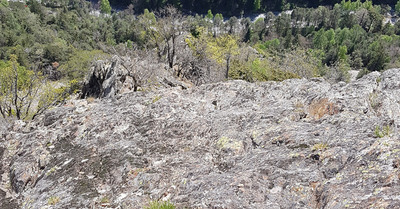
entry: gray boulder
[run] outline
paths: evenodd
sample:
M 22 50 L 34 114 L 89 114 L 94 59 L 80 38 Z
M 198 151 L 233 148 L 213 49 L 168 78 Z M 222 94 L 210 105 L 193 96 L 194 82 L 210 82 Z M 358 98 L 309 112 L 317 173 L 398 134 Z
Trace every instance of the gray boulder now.
M 121 57 L 116 55 L 111 58 L 104 60 L 99 60 L 93 63 L 90 69 L 90 72 L 84 82 L 80 97 L 81 99 L 91 97 L 97 98 L 112 97 L 118 94 L 141 90 L 156 89 L 163 87 L 174 87 L 179 86 L 182 88 L 188 88 L 190 84 L 185 83 L 174 78 L 172 71 L 167 69 L 164 64 L 155 63 L 145 59 L 141 59 L 140 57 Z

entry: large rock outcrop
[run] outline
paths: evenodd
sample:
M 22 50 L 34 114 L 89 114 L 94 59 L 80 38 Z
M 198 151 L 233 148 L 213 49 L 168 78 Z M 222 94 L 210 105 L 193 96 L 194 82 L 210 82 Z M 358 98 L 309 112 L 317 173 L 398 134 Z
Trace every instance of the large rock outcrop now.
M 400 121 L 400 70 L 392 69 L 382 74 L 375 72 L 351 83 L 330 84 L 321 79 L 295 79 L 282 82 L 249 83 L 242 81 L 231 81 L 205 85 L 188 89 L 174 88 L 126 93 L 109 99 L 77 100 L 49 111 L 44 115 L 28 123 L 16 122 L 6 131 L 2 131 L 1 149 L 2 155 L 0 194 L 12 198 L 22 208 L 140 208 L 152 199 L 170 200 L 180 208 L 399 208 L 400 174 L 400 143 L 398 132 Z
M 172 70 L 167 70 L 165 64 L 155 63 L 145 59 L 141 59 L 138 57 L 123 57 L 115 55 L 109 59 L 97 60 L 91 67 L 88 75 L 83 83 L 83 87 L 80 95 L 81 99 L 91 97 L 97 98 L 112 97 L 118 94 L 134 91 L 148 89 L 154 89 L 179 86 L 182 88 L 187 88 L 191 85 L 178 80 L 174 77 Z

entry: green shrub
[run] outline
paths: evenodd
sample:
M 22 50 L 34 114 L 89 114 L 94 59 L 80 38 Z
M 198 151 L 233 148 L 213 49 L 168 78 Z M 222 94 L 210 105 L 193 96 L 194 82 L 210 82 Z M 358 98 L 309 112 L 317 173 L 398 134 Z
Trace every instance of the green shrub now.
M 63 65 L 60 66 L 61 72 L 63 76 L 67 78 L 67 80 L 75 80 L 79 82 L 83 80 L 87 74 L 89 70 L 89 68 L 92 62 L 93 61 L 97 59 L 102 59 L 107 57 L 109 56 L 100 50 L 87 51 L 85 50 L 75 50 L 69 60 Z
M 376 125 L 375 130 L 374 132 L 376 137 L 381 138 L 385 137 L 386 136 L 390 136 L 391 132 L 391 130 L 390 126 L 386 125 L 388 126 L 385 126 L 381 128 L 380 129 L 378 125 L 377 127 Z
M 65 40 L 58 38 L 52 43 L 47 45 L 44 49 L 44 58 L 48 60 L 50 62 L 62 62 L 68 59 L 69 56 L 71 52 L 71 48 L 67 43 Z
M 0 112 L 3 117 L 15 117 L 18 119 L 30 119 L 41 113 L 50 107 L 66 99 L 69 95 L 70 87 L 73 83 L 59 87 L 60 85 L 47 82 L 45 78 L 39 73 L 29 70 L 18 64 L 16 55 L 11 55 L 10 61 L 6 62 L 0 61 Z
M 48 201 L 48 205 L 56 205 L 60 200 L 60 198 L 56 196 L 53 196 L 49 198 Z
M 152 201 L 148 204 L 149 205 L 144 208 L 146 209 L 174 209 L 176 208 L 174 204 L 169 201 Z

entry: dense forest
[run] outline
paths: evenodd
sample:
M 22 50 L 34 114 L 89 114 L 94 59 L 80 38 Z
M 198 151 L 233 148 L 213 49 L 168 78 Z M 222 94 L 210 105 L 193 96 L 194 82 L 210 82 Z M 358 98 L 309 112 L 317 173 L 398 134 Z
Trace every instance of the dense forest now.
M 234 15 L 238 16 L 242 14 L 247 14 L 260 12 L 279 11 L 301 7 L 306 8 L 316 8 L 319 6 L 333 7 L 336 3 L 340 3 L 342 0 L 217 0 L 219 1 L 211 0 L 140 0 L 109 0 L 111 5 L 116 8 L 127 8 L 131 3 L 137 12 L 141 12 L 146 8 L 150 10 L 156 10 L 167 5 L 171 5 L 184 11 L 190 13 L 206 14 L 209 9 L 215 12 L 230 16 Z M 393 7 L 397 2 L 393 0 L 374 0 L 372 4 L 388 5 Z M 97 3 L 97 0 L 91 0 L 92 3 Z
M 118 1 L 119 7 L 128 7 L 118 12 L 112 10 L 113 1 L 103 0 L 93 3 L 83 0 L 51 0 L 19 2 L 0 0 L 0 112 L 3 117 L 13 116 L 23 119 L 33 118 L 49 107 L 62 101 L 71 94 L 78 91 L 93 60 L 106 58 L 116 54 L 120 56 L 135 56 L 165 64 L 168 68 L 176 70 L 176 76 L 191 80 L 195 85 L 211 81 L 205 72 L 210 70 L 222 72 L 222 79 L 243 79 L 251 82 L 272 80 L 279 81 L 290 78 L 323 77 L 332 82 L 349 81 L 349 69 L 359 70 L 359 78 L 370 71 L 380 71 L 400 65 L 400 22 L 392 23 L 386 16 L 389 11 L 394 10 L 400 11 L 400 3 L 390 2 L 375 4 L 371 1 L 342 1 L 333 5 L 325 1 L 250 1 L 237 1 L 230 11 L 234 14 L 248 11 L 257 12 L 281 9 L 292 9 L 278 15 L 269 11 L 256 20 L 224 15 L 230 13 L 223 9 L 234 2 L 216 1 Z M 206 15 L 188 15 L 188 11 L 202 13 Z

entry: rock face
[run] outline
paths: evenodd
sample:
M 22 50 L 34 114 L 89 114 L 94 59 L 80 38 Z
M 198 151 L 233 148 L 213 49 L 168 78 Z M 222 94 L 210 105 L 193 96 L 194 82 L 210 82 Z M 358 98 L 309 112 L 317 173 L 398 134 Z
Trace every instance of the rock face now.
M 173 73 L 165 69 L 165 65 L 157 63 L 152 63 L 147 60 L 141 60 L 140 58 L 122 57 L 116 55 L 109 59 L 96 61 L 91 67 L 89 74 L 83 84 L 83 88 L 80 97 L 85 98 L 92 97 L 96 98 L 113 97 L 118 94 L 134 91 L 157 87 L 174 87 L 179 86 L 182 88 L 188 88 L 190 85 L 184 83 L 174 78 Z
M 7 197 L 21 208 L 141 208 L 151 200 L 170 200 L 179 208 L 400 208 L 400 202 L 400 143 L 398 133 L 400 121 L 400 70 L 392 69 L 382 74 L 375 72 L 351 83 L 330 84 L 321 79 L 295 79 L 282 82 L 248 83 L 241 81 L 231 81 L 205 85 L 184 90 L 178 87 L 168 88 L 152 91 L 140 91 L 122 94 L 106 99 L 72 101 L 67 105 L 50 110 L 44 115 L 28 123 L 16 122 L 7 131 L 3 130 L 0 150 L 2 155 L 0 194 Z M 6 204 L 1 208 L 17 208 Z

